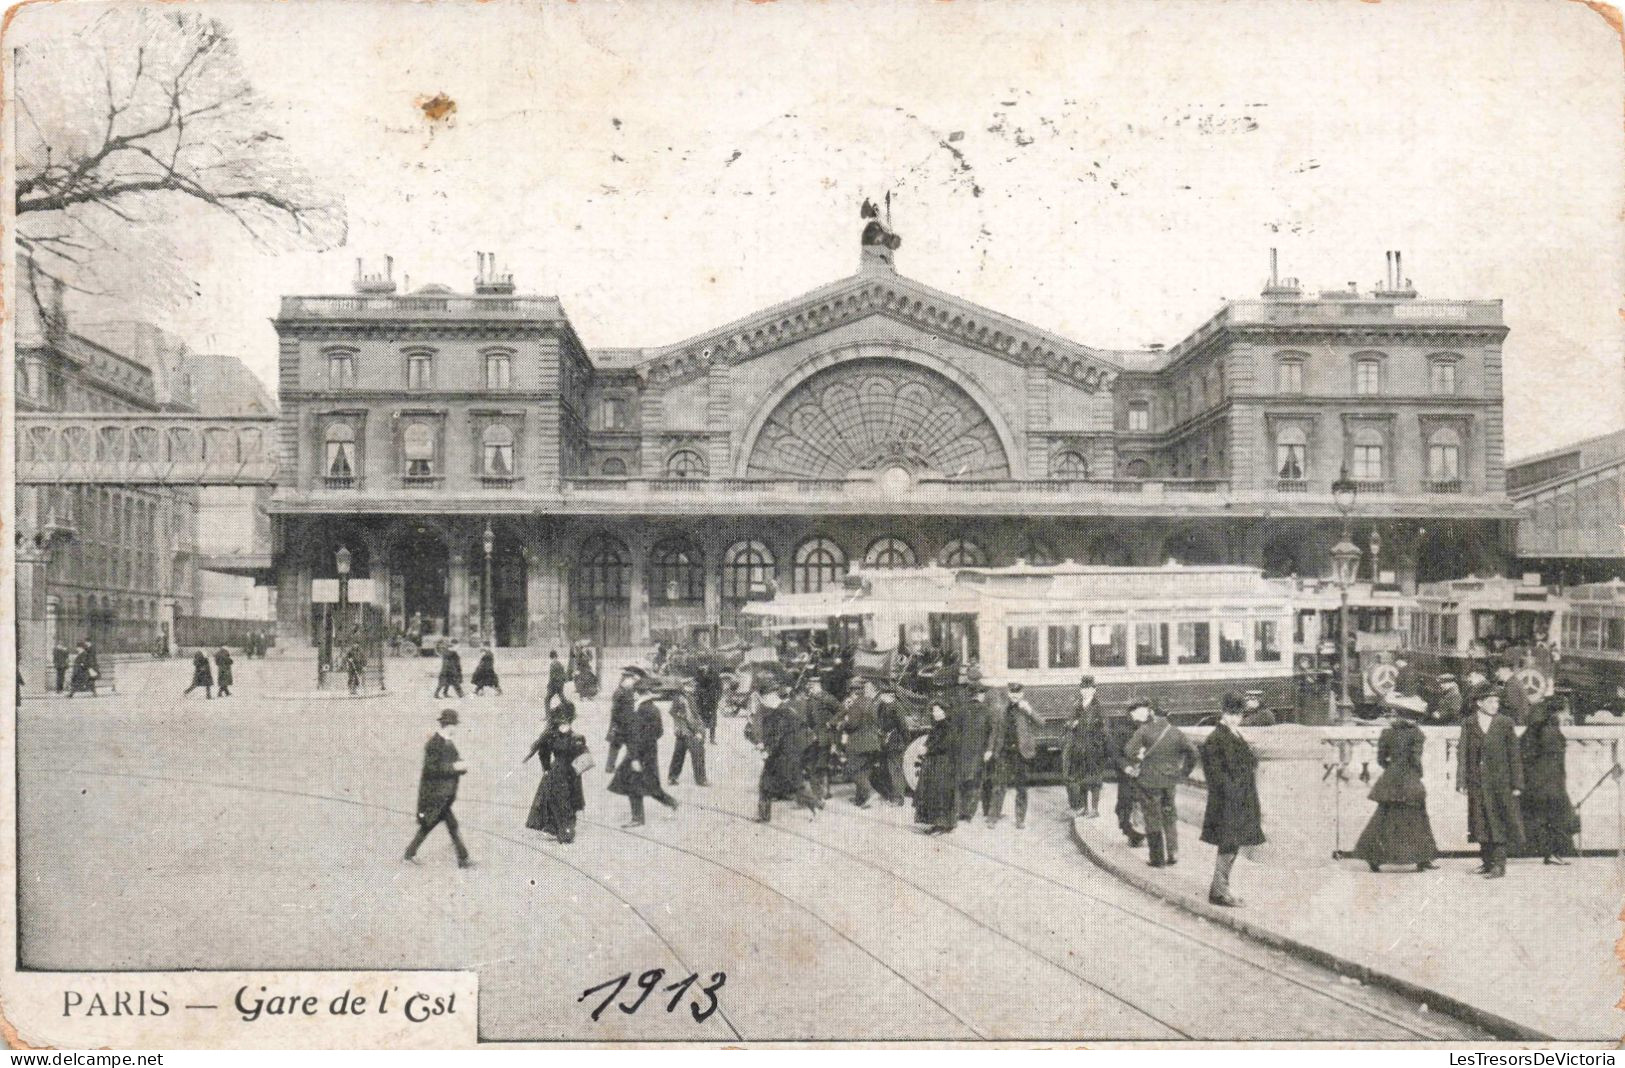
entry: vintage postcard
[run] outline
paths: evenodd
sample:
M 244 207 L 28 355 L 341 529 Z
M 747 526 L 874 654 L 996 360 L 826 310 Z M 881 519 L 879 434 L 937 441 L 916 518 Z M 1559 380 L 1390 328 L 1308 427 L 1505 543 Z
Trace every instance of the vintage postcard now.
M 0 1032 L 14 1050 L 859 1045 L 1616 1045 L 1625 1033 L 1619 920 L 1625 883 L 1625 251 L 1625 74 L 1618 9 L 1566 0 L 885 2 L 123 1 L 18 4 L 3 23 L 5 583 L 17 678 L 4 706 Z

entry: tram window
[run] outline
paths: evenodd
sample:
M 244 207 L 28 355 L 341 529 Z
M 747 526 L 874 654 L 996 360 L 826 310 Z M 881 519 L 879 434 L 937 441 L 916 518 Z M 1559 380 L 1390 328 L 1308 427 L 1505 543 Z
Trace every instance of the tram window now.
M 1277 662 L 1281 660 L 1282 654 L 1279 638 L 1279 626 L 1275 620 L 1257 620 L 1254 625 L 1254 660 L 1260 662 Z
M 1221 663 L 1243 663 L 1246 658 L 1246 624 L 1242 621 L 1222 621 L 1219 626 L 1219 654 Z
M 1126 624 L 1092 624 L 1089 628 L 1090 664 L 1094 667 L 1118 667 L 1126 665 Z
M 1567 647 L 1572 648 L 1578 644 L 1578 631 L 1579 625 L 1577 616 L 1569 613 L 1564 619 L 1562 630 L 1562 644 Z
M 1448 649 L 1454 649 L 1457 644 L 1459 629 L 1457 616 L 1453 614 L 1444 614 L 1439 617 L 1439 639 L 1438 644 L 1442 647 Z
M 1613 652 L 1625 652 L 1625 618 L 1611 618 L 1606 621 L 1607 631 L 1606 649 Z
M 1588 650 L 1597 650 L 1601 648 L 1602 622 L 1600 618 L 1593 616 L 1582 616 L 1581 624 L 1580 648 Z
M 1053 625 L 1048 628 L 1048 666 L 1053 669 L 1081 667 L 1080 630 L 1079 626 Z
M 1035 669 L 1039 668 L 1039 632 L 1037 626 L 1007 627 L 1008 642 L 1007 665 L 1010 670 Z
M 1177 660 L 1179 664 L 1205 664 L 1210 662 L 1210 624 L 1206 622 L 1184 622 L 1177 624 L 1176 635 Z
M 1169 650 L 1168 645 L 1169 625 L 1165 623 L 1140 623 L 1135 625 L 1135 656 L 1137 665 L 1166 665 L 1169 661 Z

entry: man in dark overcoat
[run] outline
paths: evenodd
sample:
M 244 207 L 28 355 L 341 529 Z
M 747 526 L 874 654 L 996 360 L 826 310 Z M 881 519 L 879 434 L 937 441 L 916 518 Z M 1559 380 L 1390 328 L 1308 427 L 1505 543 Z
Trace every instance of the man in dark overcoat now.
M 67 674 L 71 664 L 71 659 L 67 649 L 58 638 L 53 644 L 52 657 L 52 663 L 55 674 L 55 689 L 58 694 L 63 693 Z
M 645 821 L 644 797 L 652 797 L 674 811 L 678 806 L 677 801 L 665 792 L 661 784 L 658 744 L 664 730 L 661 711 L 649 680 L 643 679 L 638 686 L 641 696 L 635 706 L 621 738 L 626 750 L 625 758 L 616 769 L 608 788 L 612 792 L 627 797 L 630 805 L 630 820 L 622 829 L 644 826 Z
M 796 701 L 812 734 L 804 762 L 808 785 L 814 797 L 822 802 L 832 796 L 829 788 L 832 760 L 832 750 L 836 734 L 836 725 L 841 713 L 839 705 L 826 691 L 821 676 L 811 672 L 806 678 L 804 692 Z
M 564 664 L 560 661 L 556 650 L 550 650 L 549 655 L 548 682 L 544 700 L 544 707 L 550 706 L 555 695 L 562 697 L 565 684 L 568 679 L 568 673 Z
M 692 757 L 694 779 L 697 786 L 705 787 L 709 785 L 706 774 L 706 724 L 679 686 L 660 693 L 661 699 L 671 701 L 670 710 L 674 732 L 674 745 L 669 767 L 668 782 L 672 785 L 677 785 L 686 757 Z
M 1015 815 L 1017 829 L 1024 828 L 1028 802 L 1028 781 L 1031 761 L 1036 757 L 1036 732 L 1039 726 L 1037 715 L 1024 697 L 1024 688 L 1020 682 L 1011 682 L 1007 687 L 1008 698 L 1000 712 L 994 715 L 985 754 L 989 770 L 991 785 L 986 814 L 988 827 L 994 826 L 1002 817 L 1003 798 L 1007 789 L 1015 789 Z
M 1130 717 L 1139 724 L 1124 751 L 1131 764 L 1129 771 L 1135 782 L 1138 798 L 1144 812 L 1150 851 L 1149 863 L 1155 868 L 1177 863 L 1177 814 L 1175 806 L 1176 788 L 1192 771 L 1200 757 L 1193 743 L 1149 702 L 1142 700 L 1131 706 Z
M 1478 695 L 1476 711 L 1463 721 L 1458 749 L 1457 789 L 1468 798 L 1469 840 L 1480 845 L 1481 865 L 1477 872 L 1491 878 L 1505 877 L 1508 849 L 1522 844 L 1523 831 L 1518 797 L 1523 787 L 1523 771 L 1518 738 L 1508 717 L 1500 713 L 1500 692 L 1490 689 Z
M 704 724 L 709 741 L 715 745 L 718 717 L 718 711 L 722 690 L 722 678 L 716 667 L 711 662 L 707 661 L 700 665 L 695 677 L 694 703 L 697 713 Z
M 1256 757 L 1251 747 L 1237 730 L 1246 717 L 1245 703 L 1227 693 L 1220 719 L 1200 748 L 1200 753 L 1207 795 L 1201 840 L 1215 846 L 1218 852 L 1209 894 L 1210 904 L 1238 908 L 1243 902 L 1229 893 L 1229 877 L 1240 848 L 1262 844 L 1266 840 L 1261 828 L 1259 799 L 1256 780 Z
M 468 770 L 455 745 L 454 738 L 459 722 L 458 713 L 453 709 L 444 709 L 439 718 L 439 728 L 428 740 L 425 746 L 416 809 L 418 829 L 404 853 L 404 861 L 415 864 L 417 851 L 435 827 L 444 823 L 451 838 L 460 868 L 472 867 L 473 862 L 461 837 L 457 820 L 452 810 L 460 779 Z
M 1132 772 L 1133 764 L 1126 754 L 1127 742 L 1139 725 L 1128 717 L 1113 717 L 1107 721 L 1108 763 L 1115 769 L 1117 777 L 1114 810 L 1120 829 L 1132 847 L 1137 848 L 1144 843 L 1145 837 L 1134 825 L 1134 814 L 1139 804 Z
M 1446 673 L 1439 676 L 1439 684 L 1433 700 L 1429 702 L 1427 715 L 1430 721 L 1441 723 L 1454 723 L 1461 717 L 1463 701 L 1458 682 L 1454 674 Z
M 871 790 L 870 777 L 881 749 L 881 736 L 878 717 L 877 691 L 873 680 L 866 678 L 858 682 L 858 690 L 847 698 L 839 724 L 840 740 L 855 789 L 852 802 L 860 808 L 868 807 Z
M 881 739 L 881 747 L 878 760 L 882 780 L 886 785 L 880 792 L 891 805 L 900 806 L 905 804 L 908 788 L 904 770 L 904 755 L 911 740 L 908 729 L 894 691 L 880 692 L 876 700 L 876 717 Z
M 606 774 L 613 774 L 616 768 L 617 758 L 628 735 L 637 699 L 636 685 L 648 675 L 643 669 L 633 665 L 629 665 L 623 669 L 617 689 L 612 696 L 610 720 L 606 741 L 608 747 L 605 768 Z
M 71 668 L 68 693 L 69 698 L 82 691 L 88 691 L 94 698 L 96 694 L 95 679 L 95 671 L 87 642 L 81 640 L 77 646 Z
M 979 672 L 972 672 L 967 679 L 968 693 L 958 702 L 957 809 L 960 821 L 972 820 L 983 799 L 983 787 L 989 759 L 989 746 L 995 715 L 991 705 L 994 699 L 982 685 Z
M 812 735 L 801 710 L 785 701 L 793 692 L 788 682 L 768 685 L 761 695 L 759 736 L 764 762 L 759 781 L 757 822 L 770 823 L 773 800 L 793 798 L 816 818 L 819 806 L 806 782 L 803 763 Z
M 438 698 L 449 697 L 453 689 L 459 698 L 465 697 L 462 686 L 463 676 L 460 655 L 455 646 L 455 642 L 448 642 L 442 650 L 442 660 L 438 677 L 438 685 L 434 696 Z

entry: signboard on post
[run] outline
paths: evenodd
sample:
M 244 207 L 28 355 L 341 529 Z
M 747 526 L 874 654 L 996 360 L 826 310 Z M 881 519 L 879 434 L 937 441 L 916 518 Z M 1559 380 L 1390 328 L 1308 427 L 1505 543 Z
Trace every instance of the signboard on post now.
M 312 578 L 311 583 L 311 604 L 337 604 L 339 600 L 339 579 L 318 579 Z
M 376 597 L 375 580 L 368 578 L 363 579 L 351 579 L 348 584 L 347 597 L 348 602 L 352 604 L 369 604 L 376 603 Z

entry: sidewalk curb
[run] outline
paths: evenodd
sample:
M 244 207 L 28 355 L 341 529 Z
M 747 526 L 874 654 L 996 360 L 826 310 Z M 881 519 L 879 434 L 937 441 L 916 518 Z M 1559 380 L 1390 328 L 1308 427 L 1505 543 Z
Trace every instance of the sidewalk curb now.
M 1236 915 L 1234 911 L 1213 906 L 1191 894 L 1161 884 L 1143 874 L 1125 868 L 1090 845 L 1073 818 L 1068 826 L 1073 840 L 1085 857 L 1106 873 L 1139 890 L 1195 916 L 1206 919 L 1271 948 L 1278 949 L 1307 962 L 1428 1005 L 1485 1030 L 1505 1041 L 1558 1042 L 1554 1037 L 1442 993 L 1256 925 Z

